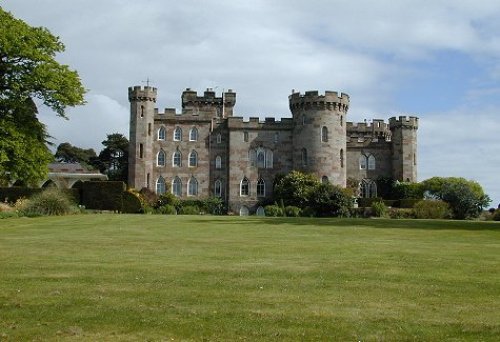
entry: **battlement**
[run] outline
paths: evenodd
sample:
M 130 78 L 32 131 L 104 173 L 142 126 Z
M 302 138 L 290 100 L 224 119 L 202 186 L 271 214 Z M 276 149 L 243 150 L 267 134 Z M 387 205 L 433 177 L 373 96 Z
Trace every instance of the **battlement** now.
M 182 94 L 182 107 L 191 106 L 212 105 L 217 106 L 221 106 L 224 99 L 224 106 L 231 107 L 235 105 L 236 101 L 236 93 L 231 89 L 229 89 L 223 93 L 221 97 L 217 97 L 215 91 L 211 88 L 207 88 L 204 92 L 202 96 L 198 96 L 198 93 L 190 88 L 186 88 L 186 89 Z
M 128 94 L 129 100 L 130 102 L 135 101 L 149 101 L 156 102 L 157 94 L 157 88 L 148 86 L 140 87 L 142 86 L 136 86 L 132 87 L 128 87 Z
M 274 118 L 267 118 L 263 121 L 256 117 L 250 117 L 247 121 L 242 117 L 227 117 L 228 129 L 243 129 L 241 130 L 249 129 L 262 129 L 285 130 L 289 130 L 293 129 L 294 124 L 293 119 L 289 118 L 282 118 L 281 120 L 277 120 Z
M 305 109 L 336 110 L 345 113 L 348 111 L 349 104 L 350 102 L 349 95 L 344 93 L 339 93 L 335 91 L 327 91 L 323 94 L 319 94 L 317 90 L 312 91 L 307 91 L 303 94 L 293 91 L 291 95 L 289 95 L 289 105 L 292 112 L 297 109 Z
M 389 119 L 389 123 L 390 129 L 403 127 L 404 128 L 418 128 L 418 117 L 412 116 L 401 116 L 397 117 L 392 117 Z
M 346 133 L 349 141 L 357 141 L 361 142 L 366 140 L 364 139 L 369 139 L 372 141 L 376 141 L 379 139 L 387 140 L 391 136 L 391 132 L 389 128 L 389 124 L 380 119 L 375 119 L 370 122 L 346 122 Z

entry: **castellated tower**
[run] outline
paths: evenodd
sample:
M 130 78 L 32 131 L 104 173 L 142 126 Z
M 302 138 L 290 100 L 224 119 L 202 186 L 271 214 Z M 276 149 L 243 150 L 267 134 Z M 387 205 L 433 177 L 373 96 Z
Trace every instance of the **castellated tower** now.
M 308 91 L 303 95 L 297 92 L 293 93 L 289 96 L 289 105 L 294 119 L 293 140 L 293 161 L 294 169 L 314 174 L 320 179 L 342 187 L 346 187 L 346 117 L 349 106 L 349 95 L 330 91 L 326 91 L 324 95 L 319 95 L 317 91 Z
M 154 135 L 153 131 L 154 125 L 155 106 L 157 95 L 157 89 L 149 86 L 142 87 L 138 86 L 128 87 L 128 94 L 130 105 L 130 120 L 129 165 L 128 186 L 137 189 L 147 188 L 152 189 L 153 183 L 153 165 L 155 159 L 153 155 L 153 147 Z
M 417 140 L 418 118 L 414 117 L 399 116 L 399 118 L 393 117 L 389 119 L 389 126 L 392 133 L 392 156 L 393 178 L 402 181 L 413 182 L 417 182 Z

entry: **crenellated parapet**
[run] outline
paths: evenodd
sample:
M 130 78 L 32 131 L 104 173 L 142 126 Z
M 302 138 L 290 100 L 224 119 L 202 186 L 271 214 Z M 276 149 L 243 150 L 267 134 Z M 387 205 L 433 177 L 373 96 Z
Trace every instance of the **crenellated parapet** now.
M 399 128 L 407 128 L 418 129 L 418 117 L 412 116 L 401 116 L 397 117 L 392 117 L 389 119 L 389 123 L 390 129 Z
M 148 86 L 140 87 L 142 86 L 135 86 L 133 87 L 129 87 L 128 90 L 128 97 L 130 102 L 134 102 L 149 101 L 156 102 L 157 96 L 157 88 Z
M 199 97 L 198 93 L 190 88 L 187 88 L 182 94 L 182 104 L 183 108 L 188 107 L 215 106 L 221 106 L 224 102 L 224 106 L 231 107 L 235 106 L 236 100 L 236 93 L 231 89 L 229 89 L 223 93 L 221 97 L 217 97 L 215 91 L 211 88 L 207 88 L 203 95 Z
M 292 112 L 302 109 L 307 110 L 325 110 L 338 111 L 343 113 L 347 113 L 349 106 L 350 100 L 348 95 L 344 93 L 340 93 L 333 91 L 325 91 L 324 96 L 315 90 L 316 91 L 306 91 L 303 95 L 299 92 L 295 92 L 289 95 L 289 105 Z
M 357 139 L 367 139 L 365 138 L 379 139 L 381 138 L 386 139 L 390 138 L 391 134 L 389 124 L 379 119 L 375 119 L 370 122 L 346 122 L 346 132 L 347 136 L 351 141 L 355 141 Z
M 275 118 L 267 118 L 263 121 L 256 117 L 250 117 L 247 121 L 242 117 L 227 117 L 227 124 L 229 129 L 248 130 L 289 130 L 293 129 L 294 125 L 293 119 L 289 118 L 283 118 L 280 120 L 275 120 Z

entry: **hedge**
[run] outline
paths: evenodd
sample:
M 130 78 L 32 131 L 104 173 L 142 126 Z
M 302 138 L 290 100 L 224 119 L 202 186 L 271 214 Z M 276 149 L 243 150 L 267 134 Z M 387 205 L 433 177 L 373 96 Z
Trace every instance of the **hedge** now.
M 123 194 L 126 188 L 125 183 L 118 181 L 89 181 L 82 184 L 82 204 L 88 209 L 121 211 L 122 209 Z

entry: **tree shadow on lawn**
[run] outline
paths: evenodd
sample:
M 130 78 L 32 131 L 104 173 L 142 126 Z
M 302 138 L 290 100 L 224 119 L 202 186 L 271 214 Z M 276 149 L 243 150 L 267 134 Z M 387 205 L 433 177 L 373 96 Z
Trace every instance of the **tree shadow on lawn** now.
M 313 226 L 352 227 L 362 227 L 392 229 L 412 229 L 435 230 L 488 230 L 500 232 L 500 222 L 445 220 L 393 219 L 363 218 L 313 218 L 275 217 L 233 217 L 237 220 L 229 220 L 227 216 L 215 216 L 209 217 L 205 216 L 202 220 L 191 216 L 190 221 L 196 224 L 200 224 L 209 223 L 219 225 L 232 224 L 254 226 L 275 226 L 284 225 Z

